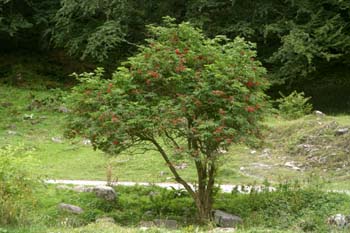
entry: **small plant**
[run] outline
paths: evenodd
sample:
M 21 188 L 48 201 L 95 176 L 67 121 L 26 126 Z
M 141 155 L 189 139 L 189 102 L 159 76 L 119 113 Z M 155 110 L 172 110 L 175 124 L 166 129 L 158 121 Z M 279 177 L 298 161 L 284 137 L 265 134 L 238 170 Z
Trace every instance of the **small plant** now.
M 277 100 L 279 112 L 282 117 L 286 119 L 295 119 L 299 118 L 308 114 L 312 111 L 312 104 L 308 103 L 308 101 L 312 98 L 310 97 L 305 97 L 303 92 L 297 93 L 299 92 L 294 91 L 289 95 L 287 96 L 283 95 L 280 91 L 281 98 Z
M 33 160 L 25 149 L 19 146 L 18 147 L 12 146 L 8 146 L 0 149 L 0 224 L 5 224 L 25 223 L 28 218 L 29 213 L 35 203 L 35 199 L 32 195 L 35 187 L 38 182 L 37 178 L 33 177 L 31 169 L 33 164 Z

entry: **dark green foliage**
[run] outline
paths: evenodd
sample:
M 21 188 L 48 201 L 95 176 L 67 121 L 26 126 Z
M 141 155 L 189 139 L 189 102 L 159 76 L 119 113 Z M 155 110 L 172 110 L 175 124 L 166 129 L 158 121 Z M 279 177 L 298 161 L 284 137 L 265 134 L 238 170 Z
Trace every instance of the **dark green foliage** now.
M 33 25 L 27 17 L 27 16 L 31 14 L 31 7 L 30 9 L 31 1 L 29 0 L 0 0 L 0 33 L 5 33 L 12 37 L 21 29 L 27 29 L 32 27 Z
M 292 82 L 310 75 L 314 71 L 324 66 L 330 66 L 334 64 L 343 64 L 349 67 L 350 27 L 350 2 L 346 1 L 325 0 L 319 1 L 308 0 L 296 1 L 292 0 L 284 1 L 270 1 L 272 0 L 258 1 L 251 0 L 245 1 L 235 1 L 227 0 L 219 1 L 208 0 L 193 2 L 188 17 L 198 24 L 202 26 L 209 35 L 224 34 L 232 37 L 240 35 L 258 43 L 259 57 L 264 58 L 266 63 L 272 72 L 271 74 L 276 82 Z
M 117 49 L 124 40 L 124 39 L 127 28 L 124 22 L 126 15 L 127 1 L 123 0 L 93 1 L 87 1 L 83 0 L 79 1 L 62 0 L 60 9 L 56 13 L 52 20 L 53 20 L 54 26 L 48 29 L 50 30 L 52 43 L 56 46 L 65 48 L 70 55 L 78 55 L 81 59 L 92 58 L 101 61 L 105 60 L 113 49 Z

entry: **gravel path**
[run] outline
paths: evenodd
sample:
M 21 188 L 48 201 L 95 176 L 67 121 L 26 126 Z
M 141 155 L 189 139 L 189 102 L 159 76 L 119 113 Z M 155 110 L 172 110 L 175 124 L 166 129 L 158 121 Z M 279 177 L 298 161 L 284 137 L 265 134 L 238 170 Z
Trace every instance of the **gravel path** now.
M 82 186 L 92 186 L 107 185 L 107 181 L 85 180 L 46 180 L 45 183 L 52 184 L 68 184 Z M 259 192 L 263 191 L 263 186 L 254 186 L 242 185 L 222 184 L 224 185 L 220 185 L 221 190 L 226 193 L 229 193 L 233 191 L 231 190 L 235 190 L 241 193 L 249 193 L 253 190 Z M 159 183 L 137 182 L 129 182 L 126 181 L 122 182 L 114 182 L 113 185 L 132 186 L 138 185 L 145 186 L 149 186 L 154 185 L 165 188 L 170 189 L 174 188 L 175 189 L 183 189 L 183 185 L 176 183 Z M 350 190 L 326 190 L 329 192 L 343 193 L 344 194 L 350 195 Z M 270 191 L 274 191 L 277 190 L 273 187 L 269 187 L 268 190 Z
M 102 181 L 82 180 L 46 180 L 46 183 L 53 184 L 68 184 L 85 186 L 91 186 L 106 185 L 107 183 L 106 181 Z M 229 193 L 233 191 L 231 190 L 237 190 L 238 192 L 245 193 L 249 193 L 253 190 L 260 192 L 262 191 L 263 187 L 264 186 L 248 186 L 240 185 L 222 184 L 224 185 L 220 185 L 221 190 L 226 193 Z M 136 182 L 115 182 L 112 184 L 116 185 L 131 186 L 138 185 L 147 186 L 154 185 L 165 188 L 170 189 L 174 188 L 175 189 L 183 189 L 183 185 L 176 183 L 158 183 Z M 275 189 L 276 188 L 270 187 L 269 186 L 269 191 L 274 191 Z

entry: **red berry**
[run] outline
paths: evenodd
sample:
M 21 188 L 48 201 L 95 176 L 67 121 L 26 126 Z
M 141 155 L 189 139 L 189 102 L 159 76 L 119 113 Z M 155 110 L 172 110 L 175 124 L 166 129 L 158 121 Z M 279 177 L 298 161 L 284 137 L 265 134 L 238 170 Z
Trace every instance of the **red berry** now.
M 246 111 L 249 112 L 254 112 L 255 111 L 255 107 L 251 106 L 247 106 L 249 107 L 246 107 Z

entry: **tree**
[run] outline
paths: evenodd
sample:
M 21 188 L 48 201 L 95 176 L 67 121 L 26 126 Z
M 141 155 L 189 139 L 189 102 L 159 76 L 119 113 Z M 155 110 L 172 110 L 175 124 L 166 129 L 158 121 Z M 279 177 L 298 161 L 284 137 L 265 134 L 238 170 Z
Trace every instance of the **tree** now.
M 269 67 L 271 79 L 277 83 L 291 83 L 305 80 L 314 76 L 316 70 L 329 71 L 333 72 L 341 67 L 346 71 L 349 66 L 350 28 L 350 1 L 322 0 L 317 1 L 309 0 L 287 0 L 283 1 L 273 0 L 262 0 L 258 1 L 252 0 L 239 1 L 233 0 L 204 0 L 202 1 L 190 1 L 187 15 L 188 19 L 203 27 L 204 31 L 210 35 L 221 34 L 226 35 L 231 38 L 242 36 L 257 43 L 259 58 Z
M 254 46 L 239 37 L 232 41 L 220 35 L 212 39 L 205 38 L 200 30 L 193 28 L 189 23 L 173 24 L 173 20 L 166 18 L 164 26 L 150 26 L 149 31 L 152 37 L 147 40 L 147 45 L 141 47 L 138 54 L 130 58 L 113 75 L 111 80 L 102 79 L 103 69 L 99 68 L 93 73 L 85 73 L 77 76 L 81 83 L 75 87 L 67 100 L 72 111 L 68 118 L 67 136 L 72 137 L 81 135 L 90 139 L 95 148 L 115 155 L 129 148 L 140 147 L 157 150 L 165 161 L 178 183 L 182 184 L 194 200 L 198 210 L 199 220 L 204 221 L 210 219 L 213 201 L 213 192 L 221 148 L 228 149 L 232 143 L 247 143 L 260 136 L 260 124 L 266 105 L 263 90 L 268 86 L 264 79 L 265 71 L 260 62 L 255 60 Z M 195 188 L 182 178 L 173 164 L 173 158 L 183 156 L 192 160 L 195 165 L 197 173 L 197 184 Z
M 12 37 L 20 30 L 23 29 L 31 28 L 33 25 L 28 19 L 26 16 L 31 13 L 32 9 L 30 7 L 31 3 L 29 0 L 27 1 L 4 0 L 3 0 L 0 0 L 0 33 L 5 33 Z
M 123 0 L 89 1 L 81 0 L 75 1 L 65 0 L 61 0 L 61 6 L 52 19 L 54 26 L 48 28 L 47 33 L 51 35 L 51 42 L 57 47 L 63 47 L 67 51 L 69 55 L 74 55 L 79 57 L 84 60 L 88 58 L 103 62 L 109 55 L 109 53 L 120 47 L 125 41 L 125 37 L 127 29 L 124 22 L 126 14 L 127 1 Z

